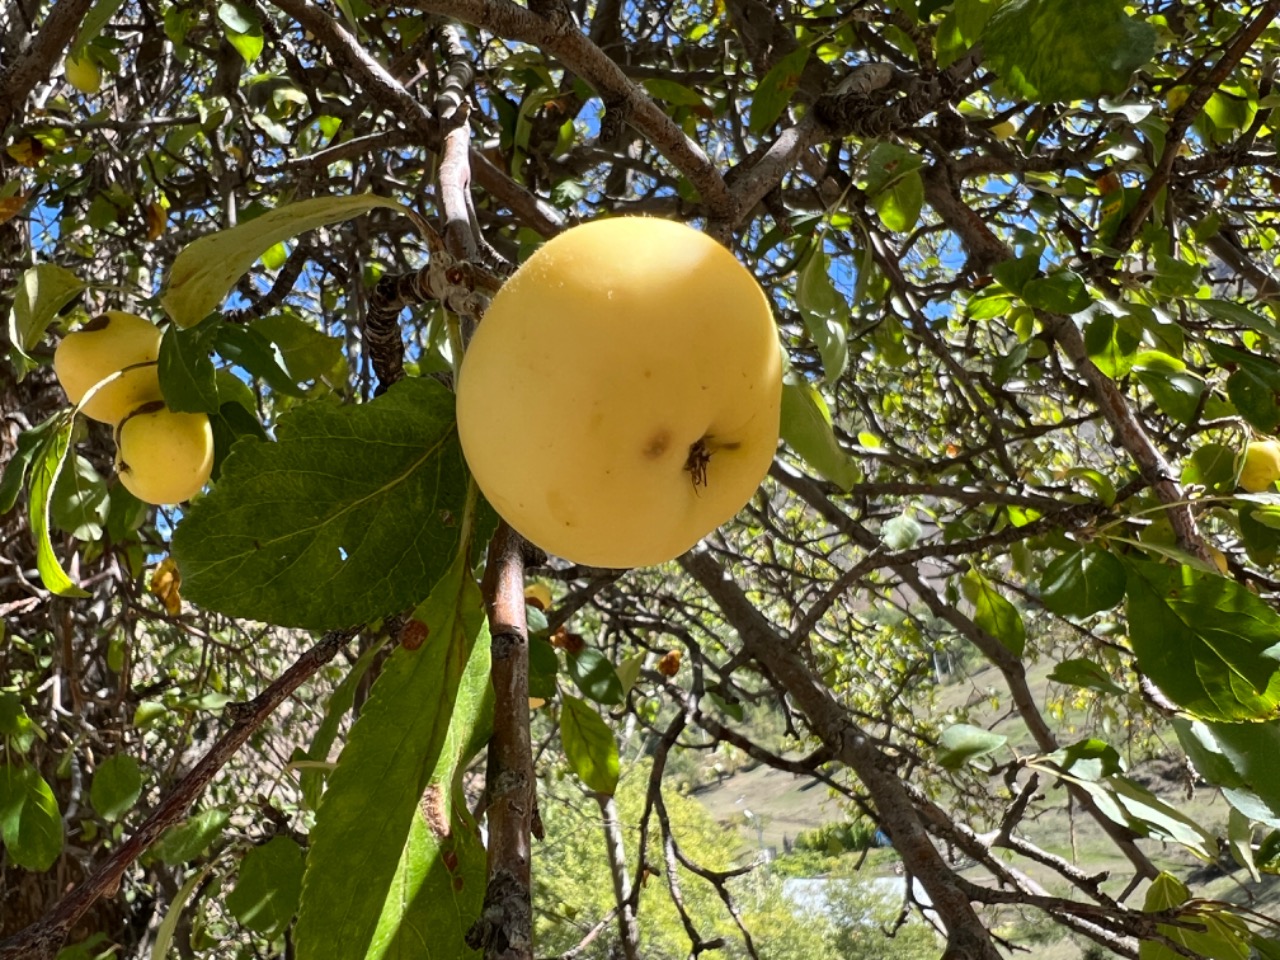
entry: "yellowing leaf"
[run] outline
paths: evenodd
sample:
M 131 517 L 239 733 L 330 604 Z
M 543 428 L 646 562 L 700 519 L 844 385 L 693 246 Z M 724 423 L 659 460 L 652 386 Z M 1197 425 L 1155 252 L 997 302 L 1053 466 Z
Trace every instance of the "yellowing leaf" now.
M 166 557 L 157 567 L 152 576 L 149 585 L 149 591 L 160 600 L 169 614 L 176 617 L 181 611 L 181 598 L 180 594 L 181 576 L 176 564 L 172 557 Z
M 197 323 L 219 306 L 235 284 L 270 247 L 277 243 L 318 227 L 355 217 L 377 207 L 404 211 L 399 202 L 370 194 L 342 197 L 319 197 L 284 206 L 237 226 L 202 237 L 185 247 L 175 259 L 168 276 L 161 303 L 177 325 L 185 328 Z
M 17 194 L 17 195 L 6 197 L 0 197 L 0 225 L 6 223 L 19 213 L 26 205 L 29 195 L 27 194 Z

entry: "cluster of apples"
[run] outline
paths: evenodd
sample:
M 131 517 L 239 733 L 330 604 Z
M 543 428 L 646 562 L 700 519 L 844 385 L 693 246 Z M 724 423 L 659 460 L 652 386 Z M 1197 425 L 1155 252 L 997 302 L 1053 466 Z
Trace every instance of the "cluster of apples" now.
M 114 425 L 116 447 L 115 468 L 125 488 L 142 501 L 153 504 L 177 504 L 190 498 L 207 483 L 213 466 L 213 433 L 208 417 L 201 413 L 181 413 L 170 410 L 164 403 L 158 376 L 158 362 L 162 333 L 156 326 L 136 314 L 112 310 L 106 312 L 64 338 L 54 353 L 54 370 L 68 397 L 89 418 Z

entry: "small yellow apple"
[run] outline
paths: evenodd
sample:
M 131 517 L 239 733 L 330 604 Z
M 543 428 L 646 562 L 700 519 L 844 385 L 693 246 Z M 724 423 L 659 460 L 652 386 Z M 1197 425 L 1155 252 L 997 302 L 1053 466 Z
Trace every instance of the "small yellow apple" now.
M 552 595 L 550 589 L 543 583 L 533 583 L 526 586 L 524 592 L 526 603 L 544 611 L 548 610 L 552 604 Z
M 185 501 L 197 493 L 209 479 L 213 463 L 213 434 L 208 417 L 201 413 L 180 413 L 171 411 L 161 402 L 147 404 L 128 416 L 116 429 L 117 450 L 115 466 L 122 483 L 138 499 L 151 504 L 175 504 Z
M 162 332 L 155 326 L 140 316 L 120 311 L 108 311 L 64 338 L 56 349 L 53 362 L 55 373 L 72 403 L 78 404 L 90 389 L 108 377 L 128 367 L 132 368 L 97 391 L 81 410 L 87 417 L 116 425 L 132 411 L 147 403 L 161 399 L 157 367 Z
M 1020 123 L 1012 119 L 1008 119 L 995 124 L 990 128 L 990 132 L 995 139 L 999 141 L 1004 141 L 1015 135 L 1019 131 Z
M 88 53 L 83 53 L 78 59 L 68 55 L 64 61 L 64 75 L 68 82 L 82 93 L 89 95 L 99 93 L 102 77 L 100 67 L 89 58 Z
M 579 564 L 615 568 L 649 565 L 673 559 L 737 513 L 758 488 L 774 456 L 779 434 L 782 358 L 769 302 L 756 280 L 724 247 L 692 228 L 663 220 L 627 217 L 597 221 L 570 229 L 541 247 L 500 290 L 482 320 L 463 361 L 458 380 L 457 413 L 462 449 L 479 487 L 498 512 L 521 534 L 547 551 Z
M 1273 489 L 1276 480 L 1280 478 L 1280 442 L 1269 440 L 1251 442 L 1246 446 L 1238 484 L 1248 492 L 1256 493 Z

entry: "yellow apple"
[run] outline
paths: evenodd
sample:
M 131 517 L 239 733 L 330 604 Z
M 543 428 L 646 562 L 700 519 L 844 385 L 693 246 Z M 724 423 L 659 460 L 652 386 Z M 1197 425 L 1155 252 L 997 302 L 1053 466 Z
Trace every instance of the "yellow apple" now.
M 87 54 L 83 53 L 78 59 L 68 55 L 64 61 L 64 75 L 68 82 L 82 93 L 91 95 L 98 93 L 101 87 L 101 70 Z
M 657 219 L 617 217 L 574 227 L 542 246 L 497 293 L 465 354 L 458 379 L 457 414 L 462 449 L 479 487 L 498 512 L 526 538 L 551 553 L 580 564 L 616 568 L 650 565 L 673 559 L 737 513 L 758 488 L 774 456 L 779 434 L 782 358 L 769 302 L 753 276 L 725 248 L 693 228 Z
M 70 401 L 78 404 L 88 391 L 103 380 L 127 367 L 133 367 L 97 391 L 81 410 L 87 417 L 116 425 L 137 407 L 162 398 L 156 363 L 163 333 L 155 326 L 140 316 L 120 311 L 108 311 L 62 339 L 54 353 L 54 370 Z
M 1246 446 L 1238 484 L 1247 491 L 1255 493 L 1273 489 L 1275 481 L 1280 478 L 1280 442 L 1269 440 L 1251 442 Z
M 159 402 L 145 405 L 126 418 L 116 430 L 117 449 L 115 466 L 122 483 L 138 499 L 151 504 L 175 504 L 185 501 L 198 492 L 209 479 L 213 463 L 213 432 L 206 414 L 173 412 Z
M 524 592 L 526 603 L 544 611 L 548 610 L 552 604 L 552 595 L 550 589 L 543 583 L 533 583 L 526 586 Z

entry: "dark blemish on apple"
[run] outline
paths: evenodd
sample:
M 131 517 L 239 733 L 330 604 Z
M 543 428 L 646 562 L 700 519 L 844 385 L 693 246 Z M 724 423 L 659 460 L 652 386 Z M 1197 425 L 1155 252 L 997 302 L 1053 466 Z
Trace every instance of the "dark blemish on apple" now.
M 651 436 L 644 448 L 643 452 L 646 459 L 657 459 L 661 457 L 671 445 L 671 437 L 669 432 L 665 430 L 661 430 Z

